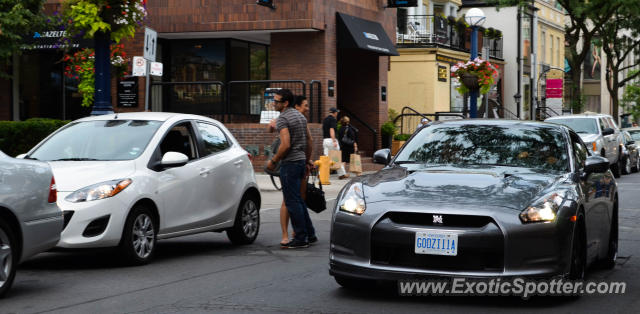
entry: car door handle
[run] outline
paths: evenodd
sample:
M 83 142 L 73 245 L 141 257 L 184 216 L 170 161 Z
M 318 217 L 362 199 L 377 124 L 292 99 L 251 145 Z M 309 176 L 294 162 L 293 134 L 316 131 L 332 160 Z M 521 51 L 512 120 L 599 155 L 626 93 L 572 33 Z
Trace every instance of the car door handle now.
M 203 176 L 207 176 L 211 171 L 211 169 L 209 168 L 204 168 L 200 169 L 200 175 Z
M 237 166 L 242 164 L 243 162 L 243 160 L 237 160 L 239 161 L 235 161 L 233 164 Z

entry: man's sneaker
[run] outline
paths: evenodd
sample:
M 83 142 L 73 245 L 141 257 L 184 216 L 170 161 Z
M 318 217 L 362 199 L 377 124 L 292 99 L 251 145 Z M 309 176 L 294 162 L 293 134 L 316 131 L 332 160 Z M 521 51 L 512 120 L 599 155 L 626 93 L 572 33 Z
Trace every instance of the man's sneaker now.
M 308 238 L 309 244 L 313 244 L 317 242 L 318 240 L 317 236 L 312 236 Z
M 293 239 L 286 244 L 281 246 L 282 249 L 292 249 L 305 248 L 309 247 L 309 243 L 307 242 L 300 241 L 295 239 Z

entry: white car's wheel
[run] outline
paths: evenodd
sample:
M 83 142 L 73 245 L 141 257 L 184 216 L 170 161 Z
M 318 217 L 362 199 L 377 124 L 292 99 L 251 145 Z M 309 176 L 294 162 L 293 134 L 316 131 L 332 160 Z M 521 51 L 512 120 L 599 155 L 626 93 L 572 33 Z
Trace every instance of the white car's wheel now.
M 5 221 L 0 220 L 0 298 L 4 296 L 11 286 L 15 277 L 17 259 L 16 252 L 16 246 L 13 234 L 11 229 Z
M 243 199 L 237 212 L 234 225 L 233 227 L 227 230 L 227 235 L 233 244 L 250 244 L 254 242 L 259 232 L 260 222 L 259 207 L 254 199 L 250 196 L 246 195 Z
M 155 217 L 151 211 L 145 207 L 139 205 L 133 208 L 126 221 L 120 245 L 120 249 L 124 258 L 126 263 L 136 265 L 140 265 L 148 263 L 154 256 L 156 246 L 157 224 Z

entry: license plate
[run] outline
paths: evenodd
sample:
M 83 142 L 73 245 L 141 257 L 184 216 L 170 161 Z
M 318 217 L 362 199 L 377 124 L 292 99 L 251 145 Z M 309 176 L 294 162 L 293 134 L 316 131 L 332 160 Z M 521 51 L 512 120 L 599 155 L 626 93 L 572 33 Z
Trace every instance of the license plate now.
M 428 232 L 416 232 L 415 241 L 415 253 L 418 254 L 444 255 L 453 256 L 457 256 L 458 240 L 458 234 L 454 233 L 431 231 Z

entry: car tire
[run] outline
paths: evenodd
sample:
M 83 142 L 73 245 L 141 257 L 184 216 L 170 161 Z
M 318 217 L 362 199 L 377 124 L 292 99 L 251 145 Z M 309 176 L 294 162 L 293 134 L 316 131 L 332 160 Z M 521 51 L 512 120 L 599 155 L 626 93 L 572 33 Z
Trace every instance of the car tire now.
M 640 156 L 636 156 L 636 161 L 633 167 L 632 168 L 632 172 L 634 173 L 638 173 L 636 172 L 640 171 Z
M 17 250 L 17 246 L 13 232 L 9 225 L 4 221 L 0 219 L 0 298 L 2 298 L 8 291 L 11 287 L 15 277 L 17 263 L 18 261 Z
M 232 243 L 236 245 L 244 245 L 253 243 L 258 236 L 260 225 L 260 218 L 259 207 L 255 199 L 251 196 L 245 195 L 242 200 L 236 214 L 233 227 L 227 230 L 227 236 Z
M 156 250 L 158 224 L 157 219 L 151 210 L 141 205 L 136 205 L 131 211 L 127 218 L 124 229 L 119 249 L 123 258 L 123 262 L 128 265 L 143 265 L 148 263 L 152 260 Z
M 610 166 L 611 170 L 615 178 L 619 178 L 621 177 L 621 173 L 622 163 L 620 158 L 618 156 L 618 159 L 615 163 Z
M 575 229 L 572 242 L 571 251 L 570 268 L 568 276 L 570 280 L 580 280 L 584 279 L 586 270 L 586 251 L 585 232 L 583 223 L 583 219 L 578 219 Z
M 619 235 L 617 202 L 614 206 L 613 216 L 611 222 L 609 239 L 608 252 L 606 256 L 602 261 L 603 268 L 608 269 L 612 269 L 615 267 L 616 261 L 618 254 L 618 239 Z
M 375 286 L 375 281 L 372 280 L 362 279 L 351 277 L 336 275 L 334 275 L 335 281 L 341 286 L 347 289 L 369 289 Z
M 622 175 L 623 174 L 627 175 L 631 173 L 632 169 L 630 156 L 623 159 Z

